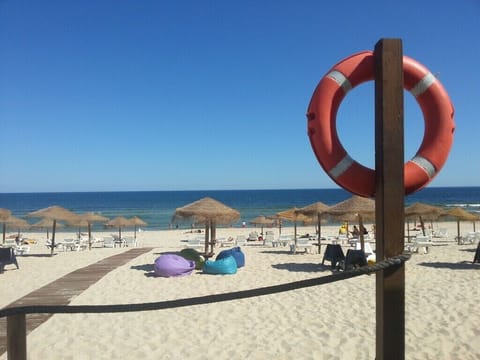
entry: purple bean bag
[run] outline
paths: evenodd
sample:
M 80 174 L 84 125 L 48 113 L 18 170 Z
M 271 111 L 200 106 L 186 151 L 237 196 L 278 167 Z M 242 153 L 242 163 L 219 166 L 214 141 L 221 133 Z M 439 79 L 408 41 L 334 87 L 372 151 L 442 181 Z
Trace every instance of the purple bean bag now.
M 156 276 L 167 277 L 171 277 L 190 275 L 195 268 L 195 262 L 191 260 L 188 260 L 178 255 L 174 254 L 164 254 L 155 259 L 154 270 Z

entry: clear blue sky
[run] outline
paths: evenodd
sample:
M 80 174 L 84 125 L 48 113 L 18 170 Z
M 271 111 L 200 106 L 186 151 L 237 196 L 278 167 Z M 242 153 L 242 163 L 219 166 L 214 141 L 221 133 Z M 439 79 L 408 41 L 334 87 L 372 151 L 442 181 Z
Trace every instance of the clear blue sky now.
M 454 103 L 456 128 L 454 144 L 446 165 L 430 186 L 480 186 L 480 125 L 479 112 L 480 90 L 480 2 L 476 0 L 444 1 L 231 1 L 112 1 L 10 1 L 0 0 L 0 192 L 220 189 L 337 188 L 316 161 L 307 136 L 305 113 L 313 91 L 322 76 L 337 62 L 355 52 L 371 49 L 380 38 L 402 38 L 404 54 L 417 59 L 439 77 Z M 373 168 L 374 162 L 374 115 L 373 82 L 354 89 L 342 104 L 338 118 L 338 127 L 342 143 L 355 159 Z M 405 93 L 406 159 L 414 155 L 423 135 L 423 120 L 420 110 L 409 94 Z

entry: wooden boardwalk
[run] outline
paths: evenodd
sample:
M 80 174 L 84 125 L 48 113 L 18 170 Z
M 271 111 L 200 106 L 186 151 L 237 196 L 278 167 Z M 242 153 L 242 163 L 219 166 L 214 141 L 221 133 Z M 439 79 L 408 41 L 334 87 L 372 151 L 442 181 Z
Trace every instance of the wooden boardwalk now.
M 132 259 L 153 249 L 154 248 L 134 248 L 119 254 L 108 257 L 86 267 L 74 271 L 32 292 L 8 305 L 7 307 L 31 305 L 68 305 L 73 298 L 81 293 L 108 273 L 118 267 L 125 264 Z M 32 331 L 50 318 L 54 314 L 28 314 L 26 318 L 27 335 Z M 0 356 L 6 352 L 6 328 L 7 323 L 6 318 L 0 318 Z

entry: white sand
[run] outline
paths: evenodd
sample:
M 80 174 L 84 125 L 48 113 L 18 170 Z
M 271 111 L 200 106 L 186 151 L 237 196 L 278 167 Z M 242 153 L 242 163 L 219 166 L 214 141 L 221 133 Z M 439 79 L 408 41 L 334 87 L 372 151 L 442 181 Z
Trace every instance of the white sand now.
M 118 314 L 56 315 L 27 336 L 28 355 L 30 359 L 324 359 L 373 359 L 375 355 L 375 276 L 363 276 L 331 284 L 256 298 L 167 310 Z M 448 228 L 451 240 L 448 245 L 432 247 L 428 255 L 415 254 L 406 266 L 406 359 L 480 359 L 479 335 L 480 266 L 471 264 L 476 245 L 456 245 L 452 240 L 456 232 L 456 222 L 434 225 Z M 154 250 L 135 259 L 111 272 L 74 299 L 72 305 L 152 302 L 242 290 L 327 275 L 332 272 L 320 266 L 322 254 L 289 254 L 287 248 L 268 248 L 260 246 L 244 246 L 246 266 L 233 275 L 206 275 L 198 271 L 187 277 L 165 278 L 145 276 L 160 253 L 180 250 L 186 244 L 180 240 L 196 235 L 184 234 L 184 230 L 148 231 L 139 234 L 140 246 L 155 246 Z M 4 306 L 38 288 L 70 272 L 127 249 L 101 249 L 87 251 L 58 253 L 55 257 L 19 256 L 20 270 L 9 264 L 4 274 L 0 274 L 0 306 Z M 31 250 L 31 254 L 49 254 L 43 243 L 44 234 L 27 233 L 27 237 L 41 240 Z M 229 229 L 219 228 L 216 237 L 248 234 L 251 229 Z M 323 233 L 334 235 L 337 228 L 324 226 Z M 299 227 L 299 234 L 314 232 L 312 227 Z M 62 239 L 73 235 L 59 232 L 57 238 Z M 471 231 L 471 224 L 462 224 L 462 230 Z M 286 227 L 281 234 L 291 234 L 294 230 Z

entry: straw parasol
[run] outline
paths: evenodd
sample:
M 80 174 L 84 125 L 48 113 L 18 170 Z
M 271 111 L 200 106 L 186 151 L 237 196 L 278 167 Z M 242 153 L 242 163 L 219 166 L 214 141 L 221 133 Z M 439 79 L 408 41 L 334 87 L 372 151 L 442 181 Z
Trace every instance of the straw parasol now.
M 308 205 L 297 210 L 298 213 L 301 214 L 308 216 L 317 216 L 318 236 L 318 253 L 320 253 L 321 249 L 321 229 L 322 213 L 326 211 L 329 207 L 329 206 L 321 202 L 315 202 L 315 203 Z
M 5 243 L 6 233 L 6 228 L 9 227 L 14 228 L 18 230 L 18 238 L 20 235 L 20 229 L 27 229 L 31 226 L 30 225 L 26 220 L 11 215 L 6 218 L 2 220 L 1 220 L 3 224 L 3 243 Z
M 122 238 L 121 233 L 121 229 L 124 227 L 132 226 L 133 225 L 132 221 L 122 216 L 119 216 L 115 218 L 110 220 L 106 223 L 106 225 L 116 227 L 118 227 L 119 231 L 119 239 L 121 239 Z
M 360 239 L 361 249 L 364 250 L 364 236 L 362 229 L 364 228 L 363 224 L 363 220 L 367 218 L 370 219 L 374 219 L 375 215 L 375 201 L 369 198 L 362 197 L 357 195 L 353 195 L 352 197 L 336 204 L 327 209 L 324 213 L 333 216 L 337 217 L 342 216 L 349 216 L 353 215 L 358 217 L 359 226 L 360 232 Z
M 1 208 L 0 209 L 0 220 L 4 220 L 8 218 L 11 214 L 11 211 L 7 209 Z
M 288 209 L 280 212 L 276 214 L 277 218 L 290 221 L 294 223 L 294 238 L 295 248 L 296 250 L 297 240 L 297 221 L 301 221 L 306 222 L 312 220 L 310 219 L 312 218 L 297 212 L 299 209 L 295 207 Z
M 421 229 L 422 227 L 422 232 L 424 236 L 426 235 L 424 222 L 425 218 L 429 218 L 431 220 L 437 219 L 441 215 L 445 212 L 442 208 L 424 203 L 417 202 L 405 208 L 405 218 L 418 216 L 420 221 Z M 407 225 L 408 233 L 409 237 L 409 228 Z
M 256 225 L 260 225 L 261 227 L 261 234 L 263 234 L 263 229 L 265 225 L 269 226 L 273 225 L 274 221 L 273 219 L 265 217 L 264 215 L 259 215 L 250 221 L 250 223 Z
M 455 207 L 443 213 L 441 216 L 447 216 L 456 218 L 457 222 L 457 239 L 459 245 L 460 243 L 460 221 L 475 221 L 477 218 L 477 216 L 459 207 Z
M 53 227 L 53 220 L 44 218 L 46 219 L 42 219 L 35 223 L 31 225 L 31 228 L 44 229 L 47 231 L 47 241 L 49 238 L 49 229 Z M 65 226 L 61 223 L 57 222 L 56 225 L 56 229 L 61 228 Z
M 52 233 L 51 254 L 52 256 L 54 251 L 55 245 L 55 234 L 56 224 L 58 220 L 68 221 L 76 218 L 78 215 L 69 210 L 59 206 L 51 206 L 46 208 L 31 212 L 27 214 L 27 217 L 48 219 L 53 220 Z
M 135 216 L 130 219 L 131 222 L 134 226 L 134 238 L 136 239 L 137 226 L 146 226 L 147 224 L 146 222 L 137 216 Z
M 204 223 L 206 227 L 205 234 L 205 254 L 208 254 L 208 244 L 211 243 L 211 252 L 213 252 L 214 241 L 215 237 L 216 224 L 228 224 L 237 221 L 240 217 L 240 213 L 236 210 L 216 200 L 209 197 L 206 197 L 176 209 L 172 218 L 190 218 L 199 223 Z M 209 231 L 211 228 L 211 236 Z
M 107 217 L 97 214 L 93 212 L 86 212 L 88 213 L 79 214 L 78 217 L 68 222 L 69 224 L 75 226 L 82 227 L 86 226 L 88 229 L 89 246 L 89 250 L 91 250 L 91 225 L 94 223 L 104 223 L 108 221 L 109 220 Z M 79 239 L 80 237 L 80 229 L 79 231 Z

